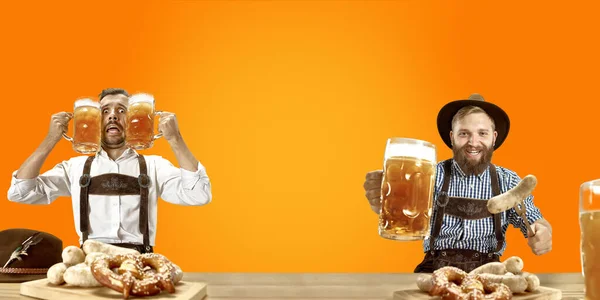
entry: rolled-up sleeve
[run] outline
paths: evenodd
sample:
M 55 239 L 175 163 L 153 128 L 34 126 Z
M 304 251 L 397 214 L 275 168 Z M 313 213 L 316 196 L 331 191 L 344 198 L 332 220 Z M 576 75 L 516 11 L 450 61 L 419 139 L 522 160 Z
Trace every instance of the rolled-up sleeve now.
M 526 210 L 526 217 L 530 224 L 531 224 L 543 218 L 543 217 L 538 207 L 536 207 L 534 203 L 534 199 L 533 195 L 529 195 L 524 201 L 525 206 Z M 527 228 L 526 224 L 523 219 L 519 216 L 514 208 L 513 208 L 508 211 L 508 220 L 515 228 L 519 228 L 523 235 L 523 236 L 527 238 Z M 521 179 L 518 175 L 514 174 L 510 179 L 510 184 L 509 189 L 511 189 L 517 185 L 521 180 Z
M 69 166 L 69 162 L 65 161 L 58 164 L 53 168 L 35 178 L 29 179 L 20 179 L 16 177 L 17 170 L 12 173 L 11 183 L 7 195 L 8 201 L 30 204 L 50 204 L 57 198 L 61 196 L 70 196 L 70 182 L 68 174 Z
M 211 183 L 204 166 L 199 162 L 197 166 L 197 171 L 194 172 L 173 166 L 169 161 L 161 157 L 157 157 L 156 162 L 158 187 L 160 196 L 163 200 L 174 204 L 199 206 L 207 204 L 212 201 Z

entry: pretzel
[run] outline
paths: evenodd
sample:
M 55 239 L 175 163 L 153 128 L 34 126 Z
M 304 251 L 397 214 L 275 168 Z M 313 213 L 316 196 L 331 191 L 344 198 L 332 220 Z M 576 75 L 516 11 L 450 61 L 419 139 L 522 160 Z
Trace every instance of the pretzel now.
M 170 293 L 174 293 L 176 289 L 174 285 L 176 270 L 172 263 L 165 257 L 159 254 L 152 253 L 140 254 L 142 255 L 128 254 L 122 254 L 96 258 L 91 265 L 92 274 L 101 284 L 123 294 L 125 300 L 131 295 L 138 296 L 149 296 L 159 294 L 162 290 L 166 290 Z M 117 268 L 116 272 L 112 271 L 113 268 Z
M 512 292 L 505 284 L 491 283 L 481 280 L 479 274 L 469 274 L 459 268 L 448 266 L 434 271 L 432 278 L 433 286 L 430 292 L 430 296 L 440 296 L 444 299 L 453 300 L 465 299 L 484 300 L 505 300 L 512 299 Z

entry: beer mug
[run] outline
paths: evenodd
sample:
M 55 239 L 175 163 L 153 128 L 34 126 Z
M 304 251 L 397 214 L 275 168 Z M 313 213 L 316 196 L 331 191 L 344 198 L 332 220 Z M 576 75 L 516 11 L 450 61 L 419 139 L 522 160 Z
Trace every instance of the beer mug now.
M 430 220 L 432 208 L 436 169 L 436 147 L 431 143 L 421 140 L 406 138 L 390 138 L 387 142 L 384 158 L 384 169 L 381 192 L 381 210 L 379 216 L 379 235 L 384 238 L 403 241 L 422 240 L 429 234 Z
M 596 300 L 600 299 L 600 265 L 600 228 L 600 179 L 584 182 L 580 188 L 580 207 L 579 212 L 581 237 L 580 252 L 582 271 L 585 283 L 585 300 Z
M 138 150 L 152 148 L 154 140 L 162 137 L 162 133 L 154 135 L 154 119 L 156 115 L 160 115 L 161 111 L 155 111 L 154 102 L 154 96 L 147 94 L 136 94 L 129 98 L 127 114 L 126 133 L 126 145 L 131 148 Z
M 84 154 L 90 154 L 98 152 L 101 146 L 101 138 L 102 132 L 101 128 L 102 116 L 100 106 L 100 104 L 90 99 L 81 99 L 74 102 L 73 123 L 73 137 L 69 137 L 66 133 L 62 133 L 64 138 L 71 142 L 75 151 Z

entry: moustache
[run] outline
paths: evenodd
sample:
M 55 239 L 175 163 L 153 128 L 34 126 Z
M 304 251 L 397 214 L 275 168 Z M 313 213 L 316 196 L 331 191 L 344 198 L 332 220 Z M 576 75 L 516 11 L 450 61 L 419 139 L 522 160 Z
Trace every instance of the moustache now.
M 478 151 L 484 150 L 488 150 L 491 149 L 486 146 L 474 146 L 464 145 L 459 149 L 473 150 Z

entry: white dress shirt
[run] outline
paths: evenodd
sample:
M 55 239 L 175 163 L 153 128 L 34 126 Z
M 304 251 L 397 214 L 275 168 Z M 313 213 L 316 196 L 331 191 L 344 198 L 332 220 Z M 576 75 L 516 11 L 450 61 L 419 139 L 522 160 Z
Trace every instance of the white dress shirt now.
M 198 163 L 198 170 L 194 172 L 175 167 L 172 163 L 160 156 L 152 155 L 144 155 L 150 180 L 148 200 L 149 212 L 149 237 L 150 245 L 155 246 L 157 218 L 157 197 L 174 204 L 199 206 L 209 203 L 212 198 L 210 182 L 203 165 Z M 17 179 L 14 171 L 7 197 L 10 201 L 29 204 L 50 204 L 57 198 L 63 196 L 71 196 L 75 227 L 82 243 L 82 235 L 80 229 L 80 192 L 79 179 L 83 172 L 84 164 L 88 156 L 78 156 L 58 164 L 53 168 L 33 179 Z M 143 244 L 143 236 L 139 229 L 139 217 L 140 195 L 110 196 L 89 194 L 90 213 L 89 218 L 89 233 L 88 238 L 107 243 L 124 243 Z M 137 177 L 140 172 L 136 150 L 128 149 L 116 160 L 110 159 L 104 149 L 97 153 L 91 165 L 90 173 L 91 177 L 107 173 L 117 173 Z

